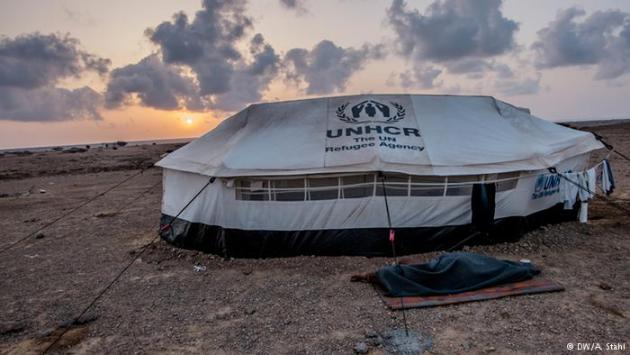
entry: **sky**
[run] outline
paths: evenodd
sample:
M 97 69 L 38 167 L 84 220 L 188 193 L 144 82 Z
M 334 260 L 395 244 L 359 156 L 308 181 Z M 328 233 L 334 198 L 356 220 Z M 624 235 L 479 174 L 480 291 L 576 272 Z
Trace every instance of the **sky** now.
M 302 98 L 363 93 L 406 93 L 488 95 L 530 109 L 535 116 L 554 121 L 630 118 L 630 0 L 553 1 L 537 0 L 249 0 L 122 0 L 96 1 L 74 0 L 4 0 L 0 2 L 0 149 L 131 140 L 143 140 L 194 137 L 209 131 L 227 117 L 253 103 Z

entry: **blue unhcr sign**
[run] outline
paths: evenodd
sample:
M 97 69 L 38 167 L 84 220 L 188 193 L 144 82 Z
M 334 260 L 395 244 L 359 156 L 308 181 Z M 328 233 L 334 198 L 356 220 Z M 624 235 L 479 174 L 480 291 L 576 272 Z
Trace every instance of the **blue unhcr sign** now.
M 532 195 L 532 199 L 536 199 L 548 196 L 559 193 L 560 187 L 560 177 L 556 175 L 545 174 L 539 176 L 536 180 L 534 191 Z

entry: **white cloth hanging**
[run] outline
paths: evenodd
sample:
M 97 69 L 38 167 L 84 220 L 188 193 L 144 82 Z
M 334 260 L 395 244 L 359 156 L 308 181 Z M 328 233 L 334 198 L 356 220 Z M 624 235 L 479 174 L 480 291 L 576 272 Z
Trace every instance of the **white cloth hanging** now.
M 588 202 L 581 202 L 580 206 L 579 215 L 579 219 L 580 223 L 587 223 L 588 219 Z
M 593 198 L 595 194 L 594 195 L 596 184 L 596 176 L 595 167 L 578 174 L 579 191 L 578 194 L 581 202 L 580 206 L 579 217 L 579 221 L 582 223 L 587 223 L 588 219 L 588 201 Z
M 587 179 L 587 187 L 589 191 L 589 199 L 593 198 L 596 192 L 596 184 L 597 178 L 596 171 L 595 167 L 592 168 L 586 171 Z
M 566 173 L 562 175 L 561 184 L 560 188 L 562 192 L 563 196 L 564 204 L 564 209 L 568 210 L 572 209 L 575 204 L 577 198 L 579 187 L 575 184 L 579 182 L 578 181 L 578 173 Z
M 591 175 L 595 176 L 593 168 L 589 170 L 589 171 L 581 172 L 577 174 L 578 178 L 577 183 L 578 181 L 579 188 L 578 195 L 581 202 L 586 202 L 591 199 L 594 195 L 592 192 L 591 185 L 595 186 L 593 182 L 592 185 L 589 181 Z M 592 174 L 589 172 L 591 170 L 593 170 Z

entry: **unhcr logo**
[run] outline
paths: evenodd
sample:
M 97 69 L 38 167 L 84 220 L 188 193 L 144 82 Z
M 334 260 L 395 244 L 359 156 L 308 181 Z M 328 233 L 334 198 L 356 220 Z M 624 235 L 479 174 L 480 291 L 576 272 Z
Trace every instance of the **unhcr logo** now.
M 375 122 L 392 123 L 397 122 L 405 118 L 406 114 L 405 108 L 401 105 L 395 102 L 390 102 L 391 106 L 372 100 L 365 100 L 351 107 L 347 107 L 351 104 L 348 101 L 337 108 L 336 113 L 337 117 L 342 121 L 348 123 L 358 123 Z
M 391 101 L 385 103 L 370 99 L 359 102 L 346 102 L 337 107 L 334 113 L 341 122 L 352 124 L 326 130 L 327 144 L 325 148 L 325 152 L 355 151 L 375 148 L 402 151 L 409 151 L 422 152 L 424 148 L 420 129 L 396 124 L 405 118 L 407 113 L 405 107 L 397 102 Z M 334 120 L 335 116 L 329 115 L 330 119 Z M 414 119 L 409 123 L 415 123 Z
M 532 195 L 532 199 L 536 199 L 548 196 L 559 192 L 560 178 L 558 175 L 550 175 L 546 174 L 544 175 L 540 175 L 536 180 L 534 191 Z

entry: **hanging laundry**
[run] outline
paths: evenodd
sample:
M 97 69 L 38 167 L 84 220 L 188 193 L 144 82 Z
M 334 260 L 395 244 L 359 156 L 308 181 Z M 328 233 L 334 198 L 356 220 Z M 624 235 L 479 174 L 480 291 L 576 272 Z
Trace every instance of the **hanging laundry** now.
M 592 168 L 586 171 L 587 179 L 587 187 L 589 191 L 589 199 L 593 198 L 596 192 L 596 186 L 597 176 L 595 167 Z
M 564 209 L 567 210 L 573 209 L 577 198 L 579 188 L 577 184 L 578 182 L 578 173 L 573 173 L 570 172 L 562 174 L 564 178 L 560 179 L 560 190 L 562 194 L 564 203 Z
M 586 223 L 588 220 L 588 200 L 594 197 L 594 191 L 596 179 L 595 169 L 592 168 L 584 172 L 578 174 L 579 191 L 578 194 L 581 202 L 579 214 L 579 221 L 582 223 Z
M 579 215 L 579 222 L 582 223 L 587 223 L 588 219 L 588 203 L 586 202 L 581 202 L 580 206 Z
M 610 195 L 615 189 L 615 184 L 611 166 L 608 160 L 604 159 L 602 163 L 603 169 L 602 168 L 601 184 L 601 188 L 606 195 Z
M 594 183 L 590 183 L 589 179 L 591 179 L 591 174 L 594 182 L 595 176 L 594 169 L 589 169 L 589 170 L 577 174 L 578 179 L 577 180 L 579 187 L 578 194 L 580 201 L 585 202 L 589 200 L 594 196 L 594 192 L 592 188 L 596 185 Z M 592 172 L 589 171 L 592 170 Z

